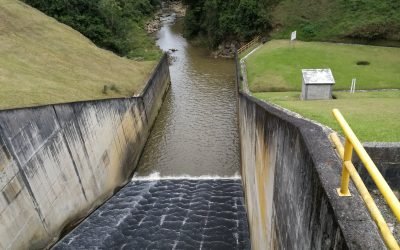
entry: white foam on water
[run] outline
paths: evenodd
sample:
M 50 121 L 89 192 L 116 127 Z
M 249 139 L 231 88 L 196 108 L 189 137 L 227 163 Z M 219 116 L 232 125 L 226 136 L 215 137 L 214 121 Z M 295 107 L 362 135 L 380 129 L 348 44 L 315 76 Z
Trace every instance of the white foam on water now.
M 142 218 L 138 224 L 138 226 L 140 226 L 146 218 L 146 216 Z
M 175 250 L 179 242 L 178 240 L 175 240 L 172 250 Z
M 185 217 L 182 223 L 182 226 L 185 225 L 185 224 L 188 219 L 188 217 Z
M 118 219 L 118 221 L 116 225 L 117 227 L 130 215 L 128 214 L 125 215 Z
M 162 215 L 161 218 L 160 222 L 160 226 L 162 226 L 164 222 L 166 215 Z
M 232 198 L 234 199 L 234 206 L 233 206 L 237 211 L 238 206 L 237 205 L 237 198 L 236 197 Z
M 239 237 L 238 233 L 233 233 L 234 237 L 236 240 L 236 244 L 238 247 L 239 243 Z
M 159 172 L 154 172 L 147 176 L 140 176 L 134 175 L 131 180 L 134 181 L 148 181 L 169 180 L 209 180 L 230 179 L 235 179 L 233 180 L 241 179 L 241 177 L 238 172 L 231 176 L 227 176 L 209 175 L 193 176 L 187 175 L 167 176 L 161 176 Z

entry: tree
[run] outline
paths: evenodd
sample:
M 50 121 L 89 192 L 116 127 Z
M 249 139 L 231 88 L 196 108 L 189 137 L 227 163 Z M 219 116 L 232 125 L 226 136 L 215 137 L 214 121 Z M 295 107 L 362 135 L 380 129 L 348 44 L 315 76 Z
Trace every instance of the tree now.
M 137 57 L 134 51 L 148 51 L 152 58 L 159 53 L 157 48 L 152 40 L 148 38 L 144 26 L 144 20 L 152 15 L 156 7 L 161 2 L 158 0 L 51 0 L 24 0 L 29 4 L 34 7 L 55 18 L 59 21 L 68 25 L 77 30 L 90 39 L 98 46 L 112 51 L 122 56 Z M 140 57 L 145 57 L 145 53 L 140 52 Z M 142 39 L 135 39 L 138 37 Z
M 210 47 L 215 47 L 225 40 L 247 40 L 252 38 L 253 36 L 270 28 L 270 20 L 266 11 L 268 6 L 274 4 L 280 0 L 232 0 L 228 1 L 220 0 L 184 0 L 184 3 L 188 5 L 188 9 L 185 19 L 185 34 L 190 38 L 196 36 L 205 36 Z

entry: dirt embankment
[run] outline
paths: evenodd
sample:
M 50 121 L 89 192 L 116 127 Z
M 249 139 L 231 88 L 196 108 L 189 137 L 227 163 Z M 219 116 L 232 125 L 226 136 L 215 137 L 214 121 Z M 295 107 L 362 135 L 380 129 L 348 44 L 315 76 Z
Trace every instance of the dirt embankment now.
M 235 53 L 236 48 L 240 47 L 240 43 L 236 41 L 226 41 L 219 45 L 217 49 L 212 52 L 212 56 L 215 58 L 233 58 Z

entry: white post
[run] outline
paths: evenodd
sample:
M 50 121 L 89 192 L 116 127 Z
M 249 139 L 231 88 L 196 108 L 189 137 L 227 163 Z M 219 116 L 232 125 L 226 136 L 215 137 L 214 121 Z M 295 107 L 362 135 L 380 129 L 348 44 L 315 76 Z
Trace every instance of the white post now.
M 355 93 L 356 83 L 356 78 L 354 78 L 352 80 L 351 91 L 349 92 L 354 93 Z
M 293 31 L 291 34 L 290 43 L 292 46 L 293 48 L 295 43 L 295 42 L 297 38 L 297 31 Z
M 349 92 L 352 93 L 353 89 L 353 87 L 354 79 L 352 79 L 350 90 Z

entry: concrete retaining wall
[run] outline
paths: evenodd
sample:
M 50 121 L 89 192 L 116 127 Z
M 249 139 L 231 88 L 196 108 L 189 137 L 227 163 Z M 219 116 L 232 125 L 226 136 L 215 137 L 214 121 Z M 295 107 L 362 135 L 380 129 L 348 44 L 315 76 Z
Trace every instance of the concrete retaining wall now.
M 375 226 L 355 188 L 351 186 L 352 197 L 338 197 L 336 190 L 339 184 L 341 165 L 322 127 L 302 119 L 291 116 L 281 110 L 240 92 L 239 97 L 239 113 L 242 162 L 242 172 L 250 229 L 252 249 L 386 249 Z
M 116 188 L 126 183 L 137 163 L 170 82 L 167 56 L 164 56 L 155 70 L 142 94 L 137 97 L 73 103 L 4 111 L 0 112 L 0 249 L 42 248 L 57 239 L 64 226 L 80 217 L 84 216 L 110 196 Z
M 364 143 L 363 145 L 366 150 L 391 188 L 400 190 L 400 143 L 380 143 L 370 142 L 368 143 Z M 360 161 L 356 154 L 353 154 L 353 161 L 361 177 L 367 186 L 369 188 L 376 189 L 375 185 L 364 166 Z
M 355 187 L 350 183 L 351 197 L 338 197 L 336 189 L 340 185 L 341 163 L 328 138 L 326 129 L 309 121 L 296 117 L 273 105 L 261 101 L 251 96 L 243 86 L 239 62 L 236 55 L 236 77 L 239 100 L 239 119 L 241 150 L 241 169 L 250 229 L 251 244 L 253 249 L 386 249 L 377 229 Z

